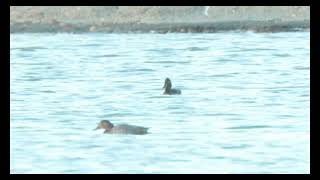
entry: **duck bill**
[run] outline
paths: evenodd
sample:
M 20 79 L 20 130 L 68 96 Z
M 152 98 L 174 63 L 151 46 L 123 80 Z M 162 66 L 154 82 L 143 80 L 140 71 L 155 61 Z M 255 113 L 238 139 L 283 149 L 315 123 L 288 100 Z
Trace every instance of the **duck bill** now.
M 101 128 L 99 126 L 94 129 L 92 130 L 97 130 Z
M 162 89 L 165 89 L 167 85 L 166 81 Z

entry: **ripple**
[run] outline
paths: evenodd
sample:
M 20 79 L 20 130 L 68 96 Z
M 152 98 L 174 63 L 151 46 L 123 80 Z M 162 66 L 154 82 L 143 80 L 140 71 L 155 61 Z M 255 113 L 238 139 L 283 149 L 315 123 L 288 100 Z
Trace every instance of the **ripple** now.
M 272 106 L 284 106 L 284 104 L 278 103 L 266 103 L 262 105 L 269 107 Z
M 238 60 L 236 59 L 232 59 L 220 58 L 214 61 L 217 61 L 215 62 L 224 63 L 231 63 L 238 62 Z M 229 55 L 227 56 L 232 56 L 233 58 L 239 56 L 236 54 L 232 54 L 234 55 Z
M 226 145 L 221 147 L 224 149 L 243 149 L 248 148 L 253 146 L 251 145 L 246 144 L 242 144 L 240 145 Z
M 292 56 L 290 54 L 286 53 L 281 53 L 283 54 L 278 53 L 277 54 L 273 54 L 273 56 L 282 57 L 287 57 Z
M 146 97 L 152 99 L 166 98 L 174 98 L 174 96 L 162 95 L 158 95 L 160 96 L 152 96 Z
M 113 112 L 109 113 L 105 114 L 107 115 L 101 116 L 99 117 L 102 118 L 106 118 L 107 119 L 113 117 L 126 117 L 131 115 L 135 115 L 134 114 L 126 112 L 112 113 Z
M 39 92 L 48 93 L 56 93 L 56 91 L 48 90 L 44 90 Z
M 231 113 L 206 113 L 203 115 L 210 116 L 238 116 L 241 114 Z
M 118 57 L 122 55 L 118 54 L 106 54 L 104 55 L 96 55 L 92 57 L 96 57 L 99 58 L 106 57 Z
M 272 162 L 262 161 L 264 162 L 259 162 L 258 164 L 263 166 L 270 165 L 275 165 L 276 163 L 277 162 Z
M 230 50 L 227 52 L 249 52 L 254 51 L 252 52 L 261 51 L 275 51 L 278 49 L 266 48 L 250 48 L 252 49 L 246 48 L 242 48 L 238 50 Z
M 35 51 L 36 50 L 49 49 L 45 47 L 39 47 L 35 46 L 33 47 L 22 47 L 14 48 L 10 48 L 10 50 L 14 50 L 27 51 Z
M 238 162 L 242 163 L 246 162 L 250 162 L 250 160 L 239 158 L 227 158 L 229 159 L 233 162 Z
M 192 51 L 206 51 L 210 48 L 208 47 L 189 47 L 185 49 L 181 49 L 183 50 Z
M 310 67 L 309 67 L 298 66 L 294 67 L 294 69 L 299 70 L 310 70 Z
M 119 70 L 115 72 L 123 73 L 138 72 L 153 72 L 156 70 L 144 68 L 138 69 L 134 69 L 126 68 L 128 69 Z
M 220 88 L 231 89 L 247 89 L 245 87 L 234 85 L 223 85 L 225 86 L 220 86 Z
M 227 159 L 227 157 L 221 156 L 215 156 L 211 157 L 211 156 L 207 158 L 212 159 L 218 159 L 222 160 L 223 159 Z
M 268 128 L 272 128 L 272 126 L 262 125 L 253 125 L 251 126 L 236 126 L 225 128 L 226 129 L 257 129 Z
M 156 49 L 147 49 L 144 51 L 158 52 L 162 53 L 169 52 L 174 52 L 177 50 L 173 48 L 158 48 Z
M 97 47 L 102 45 L 104 44 L 96 43 L 93 43 L 89 44 L 80 44 L 76 46 L 85 47 Z
M 143 63 L 158 64 L 188 64 L 192 62 L 190 61 L 146 61 Z
M 25 77 L 21 79 L 17 79 L 17 80 L 24 81 L 33 81 L 31 82 L 37 81 L 41 81 L 42 79 L 43 78 L 35 77 Z
M 239 75 L 239 73 L 227 73 L 225 74 L 218 74 L 208 76 L 210 77 L 220 77 L 218 78 L 222 77 L 220 78 L 227 77 L 234 77 L 235 75 Z

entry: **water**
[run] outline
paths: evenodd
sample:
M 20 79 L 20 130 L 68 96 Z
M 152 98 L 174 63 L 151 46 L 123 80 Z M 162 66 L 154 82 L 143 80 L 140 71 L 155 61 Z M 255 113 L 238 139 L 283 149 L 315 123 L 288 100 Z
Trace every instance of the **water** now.
M 10 34 L 10 165 L 11 173 L 310 173 L 310 32 L 272 33 L 229 32 L 209 34 L 41 34 Z M 105 119 L 109 120 L 115 124 L 124 123 L 149 127 L 151 133 L 143 136 L 102 134 L 102 131 L 93 131 L 99 121 Z M 165 77 L 171 78 L 174 87 L 182 90 L 182 95 L 170 96 L 161 94 Z

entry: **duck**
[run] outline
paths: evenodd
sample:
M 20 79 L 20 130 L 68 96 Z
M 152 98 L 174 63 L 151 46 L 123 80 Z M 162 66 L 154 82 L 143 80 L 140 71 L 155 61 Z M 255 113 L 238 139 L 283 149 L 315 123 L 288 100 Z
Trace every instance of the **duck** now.
M 181 94 L 181 90 L 177 89 L 173 89 L 172 86 L 171 80 L 168 78 L 166 78 L 165 81 L 163 88 L 164 89 L 165 89 L 164 93 L 162 94 L 170 95 Z
M 116 125 L 116 126 L 109 121 L 107 120 L 103 120 L 99 122 L 97 127 L 93 130 L 104 129 L 105 129 L 104 133 L 113 134 L 125 134 L 142 135 L 149 133 L 147 132 L 149 128 L 144 127 L 140 126 L 130 125 L 126 124 L 122 124 Z

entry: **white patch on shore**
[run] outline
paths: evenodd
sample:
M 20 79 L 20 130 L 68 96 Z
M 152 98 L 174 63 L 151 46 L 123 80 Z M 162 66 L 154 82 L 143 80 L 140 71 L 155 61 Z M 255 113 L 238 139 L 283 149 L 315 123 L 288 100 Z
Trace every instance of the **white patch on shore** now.
M 208 15 L 208 11 L 210 7 L 211 6 L 205 6 L 204 13 L 207 17 Z

